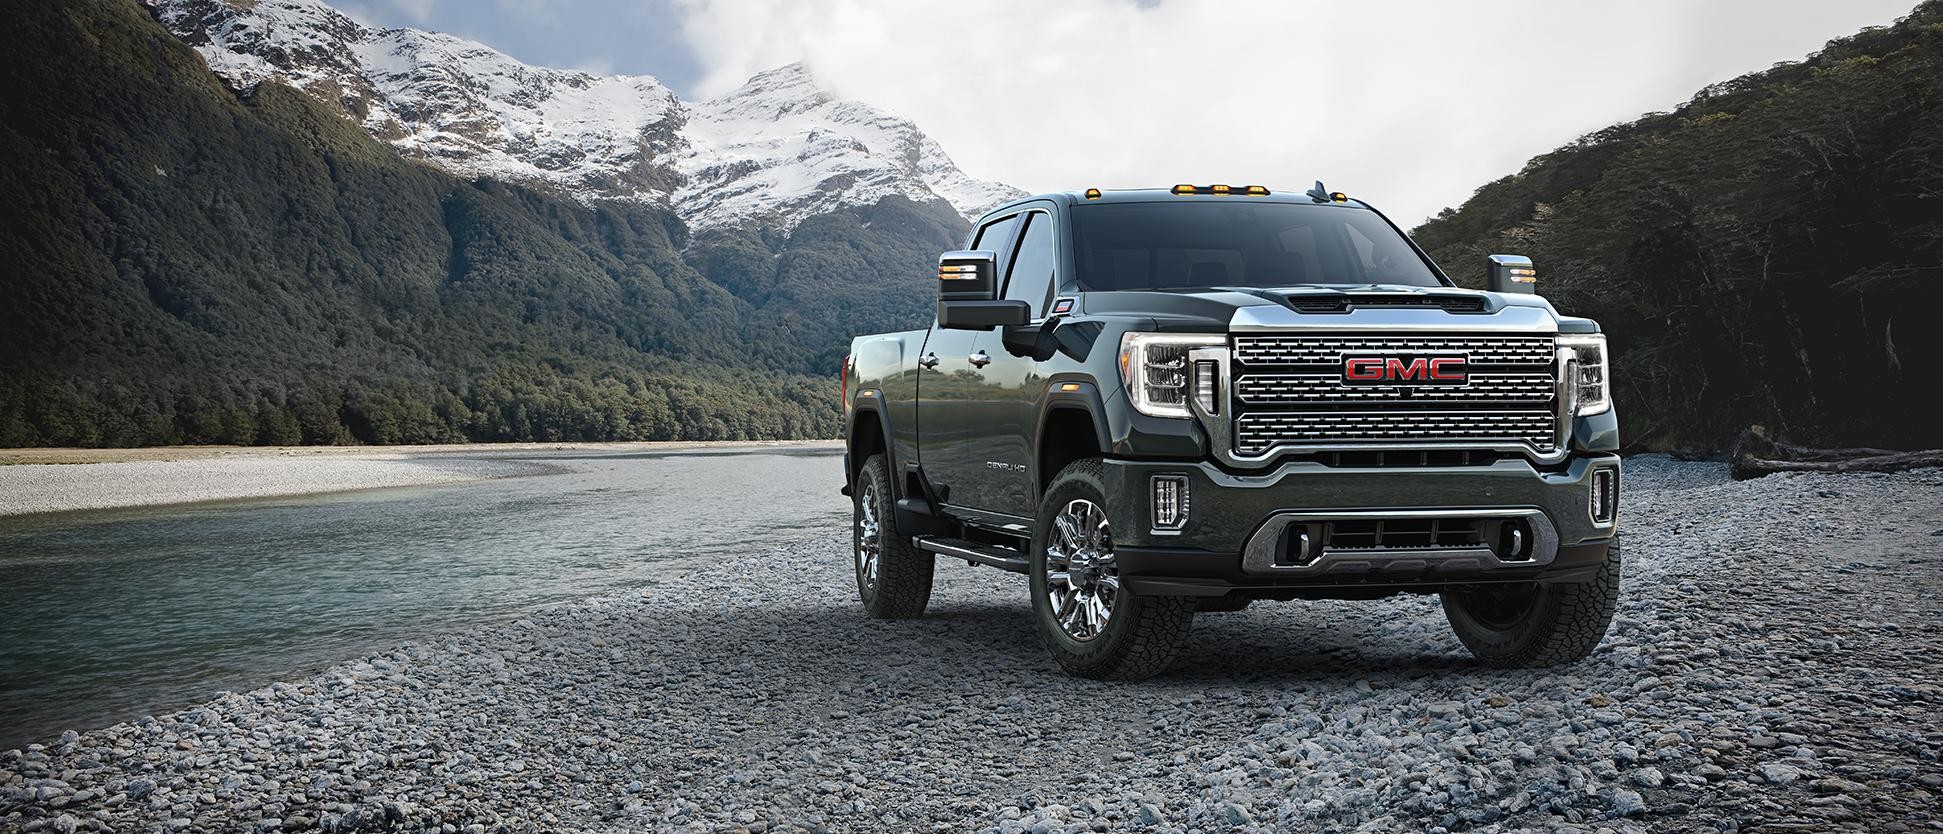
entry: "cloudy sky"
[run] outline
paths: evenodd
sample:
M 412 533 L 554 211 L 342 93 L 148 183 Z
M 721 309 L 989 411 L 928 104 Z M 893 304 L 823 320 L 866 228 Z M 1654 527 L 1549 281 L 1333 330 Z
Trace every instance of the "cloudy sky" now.
M 1317 179 L 1377 205 L 1406 226 L 1464 200 L 1479 185 L 1517 170 L 1528 159 L 1600 127 L 1677 105 L 1708 84 L 1806 55 L 1832 38 L 1891 22 L 1914 6 L 1914 0 L 1639 0 L 1626 4 L 1516 0 L 1488 2 L 1189 2 L 1185 0 L 898 0 L 338 0 L 335 4 L 371 24 L 442 30 L 482 41 L 531 64 L 655 75 L 689 99 L 724 92 L 760 70 L 802 60 L 831 91 L 905 115 L 939 141 L 966 172 L 1034 191 L 1218 181 L 1300 189 Z

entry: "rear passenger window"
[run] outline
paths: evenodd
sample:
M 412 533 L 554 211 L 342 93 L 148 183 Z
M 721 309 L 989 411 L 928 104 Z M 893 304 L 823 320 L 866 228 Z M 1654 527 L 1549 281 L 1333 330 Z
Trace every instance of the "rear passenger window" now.
M 1051 215 L 1040 212 L 1026 214 L 1027 224 L 1022 241 L 1014 258 L 1004 294 L 1005 299 L 1025 300 L 1032 305 L 1032 318 L 1041 317 L 1053 284 L 1055 261 L 1053 222 Z

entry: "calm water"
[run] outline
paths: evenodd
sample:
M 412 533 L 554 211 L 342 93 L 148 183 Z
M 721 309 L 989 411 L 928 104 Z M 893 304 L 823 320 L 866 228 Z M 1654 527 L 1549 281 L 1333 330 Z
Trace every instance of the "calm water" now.
M 627 456 L 524 455 L 566 468 L 564 473 L 474 483 L 196 506 L 0 518 L 0 750 L 189 704 L 215 691 L 252 689 L 374 649 L 552 602 L 611 593 L 651 583 L 671 568 L 714 558 L 742 558 L 816 530 L 839 529 L 847 514 L 838 448 L 725 452 L 718 450 Z

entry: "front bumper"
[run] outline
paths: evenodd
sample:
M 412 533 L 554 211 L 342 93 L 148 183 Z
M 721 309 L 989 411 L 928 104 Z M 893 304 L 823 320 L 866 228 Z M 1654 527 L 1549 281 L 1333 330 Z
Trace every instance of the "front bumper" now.
M 1576 581 L 1588 578 L 1604 561 L 1617 524 L 1595 522 L 1588 506 L 1595 470 L 1611 469 L 1616 498 L 1619 460 L 1614 454 L 1581 454 L 1543 470 L 1518 457 L 1473 466 L 1344 468 L 1293 460 L 1261 474 L 1231 474 L 1207 462 L 1106 461 L 1105 484 L 1122 584 L 1136 593 L 1198 595 L 1346 587 L 1428 588 L 1481 582 Z M 1520 519 L 1537 540 L 1526 559 L 1500 560 L 1487 549 L 1374 550 L 1357 553 L 1326 553 L 1314 563 L 1296 568 L 1268 566 L 1266 548 L 1283 546 L 1291 526 L 1324 519 L 1445 518 Z M 1157 474 L 1188 478 L 1188 521 L 1179 531 L 1157 531 L 1153 527 L 1150 479 Z

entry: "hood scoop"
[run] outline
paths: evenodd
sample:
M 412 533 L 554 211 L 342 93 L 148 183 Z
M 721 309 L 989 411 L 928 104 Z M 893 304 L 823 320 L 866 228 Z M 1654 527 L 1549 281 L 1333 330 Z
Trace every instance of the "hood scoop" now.
M 1414 293 L 1375 294 L 1294 295 L 1285 297 L 1285 302 L 1297 312 L 1308 314 L 1346 314 L 1358 309 L 1389 309 L 1400 308 L 1441 309 L 1450 313 L 1485 313 L 1486 309 L 1483 297 L 1468 295 L 1442 295 Z

